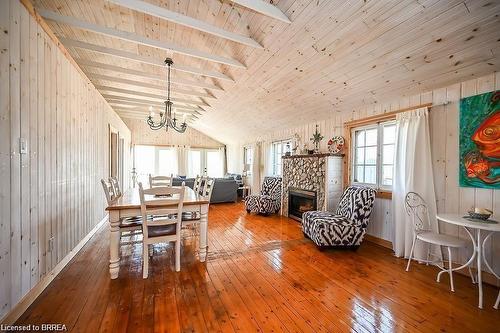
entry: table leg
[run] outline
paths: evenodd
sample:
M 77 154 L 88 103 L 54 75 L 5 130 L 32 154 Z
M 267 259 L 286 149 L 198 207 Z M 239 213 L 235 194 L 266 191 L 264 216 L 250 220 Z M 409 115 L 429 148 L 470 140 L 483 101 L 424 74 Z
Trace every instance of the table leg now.
M 200 211 L 200 229 L 199 244 L 199 248 L 200 252 L 199 253 L 201 262 L 205 262 L 207 254 L 208 238 L 208 205 L 202 205 Z
M 479 301 L 478 306 L 481 310 L 483 307 L 483 297 L 482 278 L 482 254 L 483 256 L 482 250 L 481 233 L 481 229 L 477 229 L 477 278 L 479 294 Z
M 120 260 L 119 253 L 120 231 L 119 224 L 119 211 L 110 211 L 109 215 L 110 229 L 110 261 L 109 268 L 111 279 L 117 279 L 119 272 L 119 264 Z

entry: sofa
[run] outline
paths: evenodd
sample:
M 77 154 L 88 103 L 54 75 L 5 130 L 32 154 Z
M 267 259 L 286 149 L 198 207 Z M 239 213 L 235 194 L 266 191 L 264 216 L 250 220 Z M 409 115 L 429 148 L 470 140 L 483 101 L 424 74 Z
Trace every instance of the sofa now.
M 239 186 L 236 180 L 227 178 L 215 178 L 215 182 L 210 202 L 211 203 L 236 202 L 238 197 L 238 188 Z M 186 186 L 193 188 L 194 186 L 194 178 L 186 178 L 174 177 L 173 182 L 173 186 L 180 186 L 184 181 Z

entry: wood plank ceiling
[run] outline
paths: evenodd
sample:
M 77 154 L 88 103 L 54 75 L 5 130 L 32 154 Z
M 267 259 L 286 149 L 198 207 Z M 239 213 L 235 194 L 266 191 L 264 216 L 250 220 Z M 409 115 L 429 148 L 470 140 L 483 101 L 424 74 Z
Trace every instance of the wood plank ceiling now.
M 173 82 L 173 95 L 179 108 L 176 112 L 188 114 L 194 127 L 224 143 L 230 143 L 261 135 L 267 132 L 327 118 L 340 112 L 351 112 L 366 105 L 429 90 L 500 70 L 500 2 L 491 0 L 289 0 L 269 1 L 191 0 L 168 1 L 150 0 L 146 2 L 131 0 L 35 0 L 34 4 L 77 61 L 116 111 L 124 117 L 144 117 L 150 104 L 160 112 L 166 83 L 163 59 L 171 55 L 174 61 Z

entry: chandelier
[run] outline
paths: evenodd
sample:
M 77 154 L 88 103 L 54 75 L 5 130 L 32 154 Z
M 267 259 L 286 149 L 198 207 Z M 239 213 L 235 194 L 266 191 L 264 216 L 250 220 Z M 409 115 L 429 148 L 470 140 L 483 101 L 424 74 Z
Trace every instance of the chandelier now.
M 175 113 L 174 113 L 172 118 L 172 106 L 173 104 L 170 99 L 170 77 L 171 65 L 173 65 L 173 62 L 171 58 L 166 58 L 164 63 L 168 66 L 167 73 L 167 100 L 163 103 L 165 103 L 165 112 L 159 112 L 160 118 L 159 122 L 155 122 L 153 119 L 154 114 L 152 111 L 152 107 L 150 107 L 150 114 L 147 119 L 147 123 L 152 130 L 158 130 L 164 127 L 167 132 L 170 127 L 180 133 L 184 133 L 187 127 L 185 115 L 182 123 L 178 124 Z

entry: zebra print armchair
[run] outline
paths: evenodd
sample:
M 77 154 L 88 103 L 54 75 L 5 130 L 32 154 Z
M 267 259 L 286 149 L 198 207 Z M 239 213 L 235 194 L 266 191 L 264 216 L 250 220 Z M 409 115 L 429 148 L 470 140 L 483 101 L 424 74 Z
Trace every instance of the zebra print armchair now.
M 252 212 L 266 215 L 275 213 L 279 211 L 281 207 L 282 179 L 281 177 L 265 177 L 262 185 L 262 189 L 260 194 L 256 195 L 251 195 L 245 198 L 245 208 L 248 213 Z
M 365 234 L 373 206 L 376 190 L 366 187 L 350 186 L 344 192 L 335 213 L 322 211 L 309 211 L 304 213 L 302 219 L 302 229 L 305 236 L 313 241 L 319 248 L 328 247 L 350 247 L 356 249 L 361 243 Z

